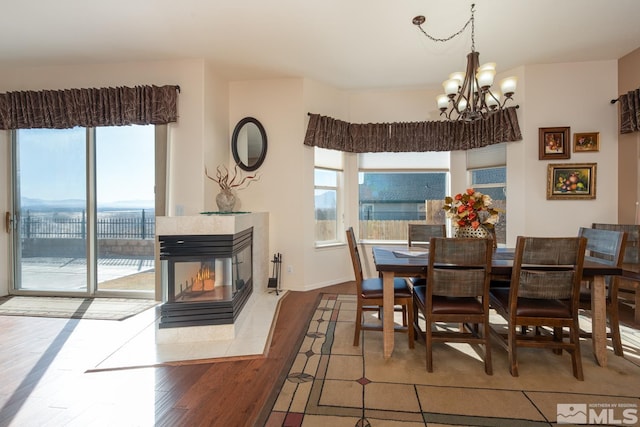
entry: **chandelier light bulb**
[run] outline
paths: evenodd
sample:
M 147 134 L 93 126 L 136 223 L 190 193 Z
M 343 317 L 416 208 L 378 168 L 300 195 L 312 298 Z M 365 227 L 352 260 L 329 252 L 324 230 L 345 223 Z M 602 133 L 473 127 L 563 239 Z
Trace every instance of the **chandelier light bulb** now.
M 467 109 L 467 100 L 463 98 L 461 98 L 458 102 L 457 107 L 458 111 L 462 113 L 463 111 Z
M 506 78 L 502 80 L 500 84 L 502 93 L 507 97 L 511 96 L 515 93 L 517 84 L 517 77 L 513 76 Z
M 457 94 L 459 87 L 459 81 L 456 79 L 449 79 L 444 82 L 443 83 L 443 87 L 447 95 L 453 95 Z
M 465 79 L 465 73 L 463 72 L 458 71 L 458 72 L 451 73 L 449 76 L 449 79 L 453 79 L 458 80 L 458 86 L 460 87 L 464 81 Z
M 442 94 L 437 96 L 437 104 L 439 109 L 442 110 L 446 110 L 448 107 L 449 102 L 449 98 L 446 94 Z
M 480 73 L 481 71 L 490 70 L 496 71 L 496 63 L 494 62 L 489 62 L 479 66 L 477 72 Z
M 496 72 L 495 69 L 483 69 L 480 67 L 478 72 L 476 76 L 480 88 L 485 89 L 489 88 L 493 83 Z

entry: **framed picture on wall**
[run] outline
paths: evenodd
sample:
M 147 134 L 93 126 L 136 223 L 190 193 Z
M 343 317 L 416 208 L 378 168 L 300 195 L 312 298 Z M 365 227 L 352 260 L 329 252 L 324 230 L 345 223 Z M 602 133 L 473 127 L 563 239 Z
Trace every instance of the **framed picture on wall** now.
M 590 132 L 588 133 L 575 133 L 574 138 L 573 149 L 574 153 L 581 152 L 595 152 L 599 151 L 599 132 Z
M 569 137 L 570 133 L 570 127 L 556 127 L 552 128 L 539 128 L 539 160 L 568 159 L 570 158 L 570 141 Z
M 572 164 L 549 164 L 547 178 L 547 199 L 563 199 L 567 200 L 596 199 L 596 163 L 574 163 Z

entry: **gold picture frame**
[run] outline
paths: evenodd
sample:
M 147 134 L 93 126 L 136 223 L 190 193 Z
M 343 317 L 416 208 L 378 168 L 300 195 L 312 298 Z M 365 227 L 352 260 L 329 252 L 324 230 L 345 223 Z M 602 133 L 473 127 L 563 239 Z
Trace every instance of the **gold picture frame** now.
M 569 137 L 570 133 L 570 127 L 550 127 L 548 128 L 539 128 L 539 160 L 570 159 L 570 141 Z
M 562 200 L 573 200 L 596 199 L 596 179 L 597 163 L 568 163 L 566 164 L 549 164 L 547 176 L 547 200 L 557 199 Z
M 573 149 L 574 153 L 583 152 L 599 152 L 599 132 L 589 132 L 587 133 L 575 133 L 573 141 Z

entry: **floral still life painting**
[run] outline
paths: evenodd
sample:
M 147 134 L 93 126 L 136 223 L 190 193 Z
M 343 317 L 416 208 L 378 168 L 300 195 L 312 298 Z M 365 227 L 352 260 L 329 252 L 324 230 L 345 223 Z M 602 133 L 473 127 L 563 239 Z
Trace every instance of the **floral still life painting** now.
M 596 163 L 586 163 L 584 164 L 552 164 L 548 165 L 548 172 L 547 199 L 595 199 L 596 167 Z
M 574 133 L 574 152 L 588 152 L 592 151 L 596 152 L 599 151 L 599 132 L 594 132 L 590 133 Z

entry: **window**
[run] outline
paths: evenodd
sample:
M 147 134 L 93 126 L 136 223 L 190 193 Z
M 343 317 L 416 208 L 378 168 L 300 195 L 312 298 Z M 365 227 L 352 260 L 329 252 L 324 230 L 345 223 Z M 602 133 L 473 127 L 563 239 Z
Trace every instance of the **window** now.
M 449 152 L 428 153 L 364 153 L 359 155 L 359 235 L 361 240 L 379 240 L 406 241 L 409 222 L 425 221 L 431 224 L 445 224 L 445 214 L 442 209 L 449 176 Z
M 343 159 L 342 153 L 338 151 L 315 148 L 314 190 L 315 220 L 315 241 L 318 246 L 341 242 L 342 233 L 338 234 L 338 230 L 342 230 L 342 221 L 343 215 L 341 198 Z
M 506 209 L 506 143 L 502 143 L 467 151 L 467 169 L 469 173 L 470 186 L 475 189 L 490 196 L 493 200 L 493 207 L 501 210 L 499 221 L 495 227 L 497 242 L 502 244 L 506 244 L 506 228 L 507 224 Z

